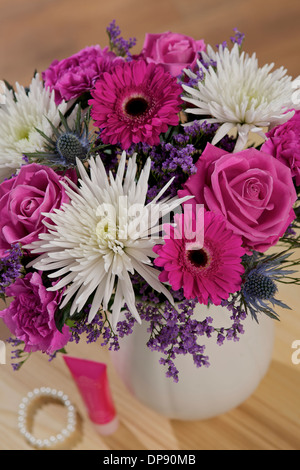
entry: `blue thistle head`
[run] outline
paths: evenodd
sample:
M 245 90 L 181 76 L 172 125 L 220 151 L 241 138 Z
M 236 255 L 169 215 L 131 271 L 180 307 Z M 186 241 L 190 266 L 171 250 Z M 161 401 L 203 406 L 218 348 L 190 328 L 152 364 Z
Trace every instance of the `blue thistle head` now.
M 272 299 L 278 290 L 276 285 L 273 279 L 269 276 L 263 273 L 258 270 L 254 269 L 255 270 L 251 271 L 246 280 L 243 287 L 244 295 L 245 295 L 254 299 L 267 300 Z
M 76 159 L 84 160 L 88 157 L 90 145 L 88 139 L 80 136 L 75 133 L 66 132 L 59 136 L 56 142 L 56 149 L 62 160 L 64 162 L 67 164 L 76 165 Z
M 45 151 L 32 153 L 27 153 L 26 155 L 30 160 L 51 166 L 66 168 L 71 168 L 76 166 L 76 160 L 77 158 L 84 162 L 89 156 L 95 139 L 91 137 L 89 132 L 90 114 L 88 111 L 83 117 L 82 114 L 81 107 L 78 106 L 76 118 L 71 128 L 66 118 L 60 112 L 61 123 L 59 127 L 55 127 L 49 120 L 53 133 L 53 137 L 49 137 L 37 129 L 44 138 L 45 140 Z
M 257 314 L 264 313 L 273 318 L 278 320 L 278 315 L 271 305 L 289 309 L 290 308 L 275 297 L 278 291 L 277 282 L 284 278 L 287 278 L 296 272 L 285 268 L 289 265 L 289 254 L 285 253 L 277 255 L 264 256 L 254 252 L 253 256 L 244 258 L 245 266 L 244 282 L 242 286 L 242 293 L 245 305 L 249 310 L 252 316 L 257 320 Z

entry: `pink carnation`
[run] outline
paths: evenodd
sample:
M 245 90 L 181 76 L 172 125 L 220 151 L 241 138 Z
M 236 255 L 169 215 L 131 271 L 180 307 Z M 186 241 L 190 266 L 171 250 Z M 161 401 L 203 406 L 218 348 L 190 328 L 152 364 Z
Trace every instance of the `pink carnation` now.
M 194 195 L 196 204 L 204 204 L 206 208 L 224 217 L 227 222 L 227 226 L 237 234 L 243 237 L 244 246 L 248 248 L 263 252 L 277 243 L 295 217 L 293 206 L 297 199 L 297 195 L 293 183 L 290 170 L 284 164 L 267 154 L 252 148 L 232 154 L 208 144 L 196 164 L 197 171 L 184 185 L 184 189 L 178 192 L 180 197 Z
M 204 216 L 204 229 L 203 246 L 197 244 L 191 235 L 193 231 L 198 234 L 196 212 L 185 211 L 184 214 L 175 215 L 176 228 L 172 225 L 165 225 L 164 228 L 167 233 L 164 244 L 155 246 L 153 250 L 158 256 L 154 261 L 155 265 L 163 269 L 159 277 L 160 281 L 170 283 L 175 291 L 183 288 L 185 299 L 197 298 L 200 303 L 206 304 L 210 301 L 216 305 L 220 305 L 222 301 L 227 299 L 231 293 L 238 291 L 241 286 L 244 269 L 241 263 L 241 257 L 246 253 L 242 246 L 242 239 L 226 227 L 226 223 L 223 217 L 218 216 L 211 212 L 205 211 Z
M 285 165 L 289 167 L 297 185 L 300 185 L 300 111 L 296 111 L 293 117 L 285 123 L 274 128 L 266 134 L 268 139 L 263 145 L 261 150 L 266 153 L 270 154 Z
M 108 47 L 101 49 L 99 45 L 88 47 L 69 57 L 60 61 L 54 60 L 47 70 L 42 73 L 43 78 L 45 82 L 45 86 L 55 91 L 55 100 L 57 105 L 64 100 L 68 101 L 78 97 L 84 93 L 89 92 L 94 86 L 95 82 L 104 70 L 109 70 L 114 62 L 117 63 L 124 60 L 118 57 L 112 52 L 108 51 Z
M 179 113 L 181 102 L 181 88 L 175 79 L 168 74 L 161 65 L 149 64 L 141 60 L 118 64 L 113 70 L 104 73 L 96 83 L 95 88 L 91 93 L 93 98 L 88 102 L 92 106 L 91 115 L 95 122 L 95 126 L 101 129 L 101 138 L 104 143 L 115 145 L 121 144 L 123 149 L 127 149 L 133 144 L 141 142 L 151 145 L 156 145 L 160 143 L 160 134 L 168 130 L 169 125 L 177 125 L 179 121 Z
M 42 223 L 45 218 L 44 213 L 52 212 L 55 209 L 59 209 L 63 203 L 69 202 L 69 198 L 60 182 L 62 177 L 49 167 L 33 163 L 31 164 L 22 166 L 17 176 L 5 181 L 0 184 L 0 257 L 4 255 L 6 250 L 10 248 L 12 244 L 19 243 L 23 245 L 29 244 L 37 240 L 40 233 L 47 231 L 46 226 Z M 71 179 L 75 179 L 76 171 L 69 171 L 68 175 Z
M 29 273 L 23 278 L 18 279 L 6 289 L 6 296 L 14 298 L 8 308 L 0 312 L 0 316 L 9 329 L 12 335 L 25 343 L 24 351 L 29 352 L 42 351 L 48 354 L 52 354 L 66 345 L 70 338 L 69 329 L 65 324 L 61 333 L 57 328 L 55 322 L 55 314 L 61 301 L 61 293 L 57 292 L 49 292 L 44 285 L 41 277 L 38 272 Z
M 195 40 L 188 36 L 181 34 L 169 32 L 165 32 L 160 34 L 155 34 L 147 33 L 145 37 L 142 53 L 143 57 L 150 63 L 162 64 L 166 70 L 173 76 L 178 76 L 182 73 L 184 68 L 194 68 L 198 57 L 198 52 L 203 51 L 207 48 L 203 40 Z

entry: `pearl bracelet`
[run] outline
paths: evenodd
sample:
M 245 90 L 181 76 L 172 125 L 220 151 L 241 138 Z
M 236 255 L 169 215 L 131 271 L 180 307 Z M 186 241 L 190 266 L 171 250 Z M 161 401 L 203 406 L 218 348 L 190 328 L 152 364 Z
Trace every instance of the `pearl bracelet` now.
M 18 419 L 18 426 L 21 433 L 29 443 L 31 445 L 39 449 L 46 449 L 61 444 L 75 432 L 77 422 L 75 409 L 68 397 L 64 392 L 48 388 L 50 387 L 40 387 L 42 388 L 37 388 L 27 394 L 22 400 L 19 406 Z M 33 436 L 33 435 L 28 428 L 28 422 L 30 417 L 30 413 L 28 413 L 29 407 L 38 400 L 45 399 L 52 401 L 60 402 L 67 408 L 68 412 L 67 425 L 61 432 L 46 439 L 39 439 Z

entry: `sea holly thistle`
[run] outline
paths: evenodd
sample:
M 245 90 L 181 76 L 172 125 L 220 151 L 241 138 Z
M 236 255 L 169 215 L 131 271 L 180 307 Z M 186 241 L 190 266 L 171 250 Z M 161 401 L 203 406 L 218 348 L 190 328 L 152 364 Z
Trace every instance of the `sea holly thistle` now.
M 76 158 L 83 162 L 88 159 L 92 152 L 96 150 L 94 146 L 96 139 L 91 133 L 89 129 L 90 121 L 90 108 L 83 116 L 81 106 L 78 104 L 75 121 L 71 126 L 64 115 L 60 113 L 61 124 L 58 128 L 49 121 L 53 131 L 53 137 L 49 137 L 40 130 L 36 129 L 45 140 L 45 151 L 41 152 L 26 153 L 26 157 L 31 161 L 39 162 L 39 163 L 64 169 L 76 167 Z
M 7 208 L 1 213 L 0 232 L 3 248 L 0 263 L 0 299 L 16 298 L 0 315 L 17 337 L 11 339 L 13 367 L 18 370 L 34 350 L 45 352 L 53 359 L 69 341 L 78 342 L 83 336 L 88 343 L 96 342 L 115 350 L 119 349 L 119 339 L 132 333 L 138 323 L 147 322 L 148 348 L 159 353 L 159 363 L 176 383 L 180 378 L 175 359 L 180 355 L 190 355 L 196 367 L 209 367 L 210 360 L 206 337 L 220 346 L 228 340 L 237 341 L 244 332 L 243 321 L 248 317 L 259 322 L 266 315 L 278 321 L 280 308 L 290 308 L 279 300 L 279 283 L 300 285 L 299 259 L 293 251 L 300 246 L 300 209 L 294 189 L 298 182 L 296 163 L 291 165 L 292 172 L 271 156 L 263 168 L 258 151 L 265 152 L 257 138 L 252 144 L 252 133 L 271 140 L 271 135 L 264 132 L 291 119 L 296 108 L 296 83 L 283 67 L 272 72 L 273 64 L 260 67 L 255 54 L 250 55 L 242 50 L 245 35 L 235 28 L 231 36 L 214 48 L 207 44 L 204 50 L 198 41 L 171 32 L 170 41 L 160 40 L 148 52 L 145 45 L 135 56 L 130 49 L 137 43 L 135 38 L 124 39 L 114 19 L 107 27 L 107 47 L 90 46 L 61 61 L 54 60 L 41 76 L 36 71 L 28 88 L 0 80 L 0 208 Z M 47 177 L 31 178 L 28 193 L 17 180 L 18 171 L 26 173 L 26 164 L 35 162 L 52 167 L 68 197 L 68 202 L 42 206 L 43 224 L 45 228 L 31 244 L 11 245 L 10 239 L 23 240 L 23 231 L 15 225 L 23 220 L 26 231 L 36 219 L 41 206 L 40 189 L 45 180 L 45 194 L 52 192 Z M 192 198 L 196 204 L 206 206 L 194 215 L 178 208 Z M 213 305 L 224 307 L 226 327 L 215 322 Z M 247 149 L 250 163 L 236 167 L 235 153 Z M 164 67 L 171 60 L 180 69 L 173 74 Z M 265 250 L 280 245 L 276 254 L 267 255 Z M 162 64 L 151 56 L 158 47 Z M 217 202 L 222 205 L 222 216 L 215 210 Z M 70 173 L 70 179 L 61 178 L 61 173 Z M 232 209 L 234 197 L 239 209 Z M 187 197 L 180 193 L 190 187 Z M 284 140 L 280 140 L 280 149 L 285 149 Z M 225 216 L 232 225 L 232 231 L 228 228 Z M 219 170 L 223 170 L 222 179 L 218 179 Z M 300 186 L 295 190 L 299 200 Z
M 289 268 L 299 265 L 300 259 L 296 260 L 290 259 L 291 253 L 287 250 L 280 253 L 269 255 L 263 255 L 255 251 L 252 256 L 245 255 L 243 260 L 245 267 L 245 273 L 243 277 L 243 284 L 240 293 L 236 294 L 236 301 L 240 301 L 241 305 L 245 308 L 246 313 L 250 312 L 251 316 L 258 322 L 258 314 L 263 313 L 272 318 L 278 320 L 280 315 L 271 307 L 276 306 L 287 309 L 291 308 L 279 300 L 275 296 L 278 291 L 277 282 L 300 285 L 300 277 L 294 276 L 298 271 Z

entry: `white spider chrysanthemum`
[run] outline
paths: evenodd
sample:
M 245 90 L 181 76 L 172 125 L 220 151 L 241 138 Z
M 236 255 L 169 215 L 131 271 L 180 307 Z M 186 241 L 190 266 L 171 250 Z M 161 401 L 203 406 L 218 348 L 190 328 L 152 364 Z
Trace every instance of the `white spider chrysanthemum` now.
M 213 145 L 217 144 L 224 136 L 234 129 L 237 129 L 238 137 L 234 151 L 240 151 L 246 146 L 250 131 L 254 132 L 265 138 L 264 128 L 270 129 L 289 120 L 294 112 L 286 112 L 295 107 L 292 97 L 295 90 L 296 81 L 286 74 L 286 70 L 282 67 L 272 72 L 273 64 L 267 64 L 260 68 L 255 54 L 250 56 L 244 52 L 240 53 L 238 44 L 235 44 L 231 50 L 221 45 L 216 53 L 211 46 L 207 46 L 207 54 L 202 53 L 204 63 L 214 64 L 206 68 L 198 60 L 198 66 L 204 75 L 203 81 L 198 80 L 198 85 L 194 88 L 186 85 L 182 85 L 187 94 L 181 98 L 194 106 L 187 109 L 187 113 L 206 116 L 201 121 L 221 124 L 212 142 Z M 187 75 L 192 79 L 198 78 L 195 74 L 186 69 Z
M 54 93 L 44 88 L 43 83 L 37 73 L 32 80 L 28 91 L 16 82 L 15 92 L 7 89 L 5 96 L 6 100 L 4 105 L 0 107 L 0 182 L 9 177 L 24 163 L 23 156 L 26 152 L 30 153 L 44 150 L 45 141 L 42 136 L 36 129 L 42 131 L 47 137 L 53 137 L 53 131 L 49 121 L 56 127 L 60 124 L 59 110 L 63 115 L 67 109 L 67 103 L 63 102 L 58 106 L 55 104 Z
M 72 299 L 70 315 L 81 311 L 86 305 L 91 295 L 93 295 L 88 321 L 92 320 L 100 308 L 107 312 L 109 302 L 114 294 L 114 302 L 112 306 L 112 325 L 116 326 L 122 308 L 125 302 L 131 312 L 140 323 L 140 319 L 135 303 L 135 295 L 129 273 L 138 272 L 149 285 L 157 291 L 163 293 L 172 303 L 172 298 L 168 290 L 158 279 L 159 271 L 153 267 L 151 259 L 155 257 L 152 247 L 159 242 L 158 234 L 160 217 L 164 217 L 189 198 L 173 198 L 157 202 L 172 181 L 168 183 L 151 203 L 145 205 L 151 162 L 149 158 L 136 183 L 137 168 L 135 156 L 129 159 L 126 172 L 126 152 L 122 153 L 116 177 L 110 173 L 108 178 L 100 157 L 89 159 L 90 177 L 81 162 L 77 160 L 78 170 L 80 174 L 79 187 L 68 181 L 72 188 L 62 182 L 70 198 L 70 203 L 64 205 L 53 213 L 47 215 L 54 224 L 47 224 L 48 233 L 40 234 L 40 240 L 25 247 L 33 254 L 42 254 L 30 264 L 38 270 L 50 270 L 49 278 L 60 278 L 57 284 L 48 290 L 57 290 L 66 286 L 61 309 Z

